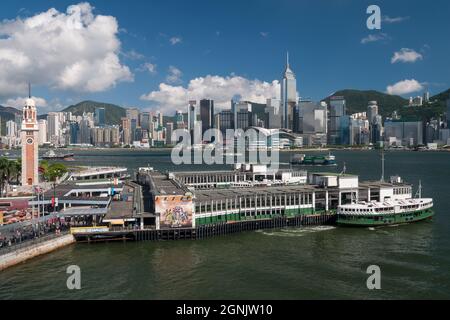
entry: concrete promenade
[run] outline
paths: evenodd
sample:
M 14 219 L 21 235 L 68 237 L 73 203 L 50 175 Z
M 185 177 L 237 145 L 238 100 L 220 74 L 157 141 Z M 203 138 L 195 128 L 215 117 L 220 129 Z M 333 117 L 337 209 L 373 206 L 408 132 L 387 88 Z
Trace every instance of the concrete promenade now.
M 60 236 L 49 238 L 48 240 L 44 239 L 38 242 L 26 243 L 26 245 L 17 248 L 13 248 L 13 250 L 5 253 L 0 253 L 0 271 L 28 260 L 41 255 L 46 254 L 71 244 L 75 242 L 75 239 L 72 234 L 65 234 Z

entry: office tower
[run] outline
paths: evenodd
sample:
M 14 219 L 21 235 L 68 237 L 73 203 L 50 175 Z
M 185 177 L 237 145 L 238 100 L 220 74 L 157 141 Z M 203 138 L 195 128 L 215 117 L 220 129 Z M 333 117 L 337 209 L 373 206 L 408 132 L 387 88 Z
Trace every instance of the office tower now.
M 111 136 L 110 141 L 111 145 L 119 145 L 120 143 L 120 130 L 118 126 L 114 126 L 110 128 L 111 132 Z
M 200 101 L 200 117 L 202 125 L 202 134 L 203 134 L 209 129 L 214 127 L 214 101 L 212 100 L 204 99 Z
M 174 128 L 177 129 L 186 129 L 186 124 L 184 121 L 184 116 L 182 111 L 178 110 L 177 110 L 175 114 L 175 121 Z
M 131 138 L 131 120 L 127 117 L 121 119 L 122 133 L 122 140 L 125 145 L 129 145 L 132 143 Z
M 73 121 L 69 123 L 70 133 L 70 144 L 78 144 L 80 141 L 81 136 L 80 132 L 80 128 L 78 122 L 74 121 Z
M 39 133 L 39 137 L 38 142 L 39 140 L 39 145 L 41 146 L 46 143 L 47 143 L 48 139 L 47 134 L 47 120 L 43 119 L 42 119 L 38 121 Z
M 166 144 L 168 145 L 173 145 L 172 134 L 174 130 L 174 123 L 170 122 L 169 121 L 166 125 Z
M 233 121 L 234 125 L 234 129 L 240 129 L 244 130 L 248 128 L 248 127 L 252 125 L 252 107 L 251 103 L 242 101 L 237 103 L 233 101 L 232 103 Z
M 139 126 L 139 116 L 140 112 L 138 108 L 130 108 L 126 109 L 126 117 L 131 120 L 135 120 L 137 126 Z
M 368 119 L 369 123 L 373 123 L 375 119 L 375 118 L 378 114 L 378 109 L 379 109 L 376 101 L 370 101 L 368 105 L 367 112 L 367 121 Z
M 226 130 L 234 129 L 234 115 L 231 110 L 223 110 L 217 115 L 219 115 L 218 119 L 215 119 L 219 121 L 217 122 L 218 121 L 215 122 L 216 126 L 216 128 L 222 132 L 222 136 L 226 134 Z
M 383 140 L 382 139 L 383 126 L 382 123 L 382 116 L 380 115 L 376 115 L 374 118 L 374 119 L 370 125 L 370 142 L 374 143 L 374 144 L 378 143 Z
M 18 133 L 18 129 L 17 124 L 15 121 L 10 120 L 6 122 L 7 136 L 12 138 L 13 137 L 17 137 Z
M 192 100 L 190 102 L 189 100 L 188 111 L 188 129 L 191 133 L 194 130 L 196 122 L 197 122 L 197 118 L 196 101 Z
M 91 137 L 90 130 L 93 126 L 92 124 L 92 120 L 88 114 L 83 114 L 81 121 L 79 123 L 79 131 L 80 136 L 79 140 L 77 139 L 81 144 L 91 144 Z
M 385 141 L 391 144 L 411 146 L 415 146 L 423 144 L 423 125 L 422 121 L 413 121 L 409 122 L 399 121 L 386 121 L 384 129 L 385 133 Z
M 95 111 L 95 125 L 100 127 L 104 127 L 106 123 L 106 121 L 105 108 L 96 108 Z M 70 117 L 69 119 L 65 119 L 69 121 L 70 121 Z
M 281 106 L 281 102 L 279 99 L 275 99 L 271 98 L 273 99 L 267 99 L 266 103 L 265 114 L 266 117 L 265 122 L 265 127 L 269 129 L 277 129 L 282 127 L 281 116 L 280 108 Z
M 327 134 L 327 106 L 323 103 L 317 104 L 310 101 L 303 101 L 300 107 L 303 117 L 303 133 L 308 134 Z
M 150 128 L 150 124 L 152 120 L 152 117 L 150 113 L 148 112 L 142 112 L 140 115 L 140 119 L 139 121 L 143 130 L 147 130 L 147 132 Z
M 339 139 L 341 130 L 340 125 L 341 121 L 340 118 L 346 115 L 346 100 L 341 96 L 334 96 L 330 98 L 330 105 L 329 110 L 330 110 L 329 114 L 330 114 L 328 133 L 329 139 L 329 144 L 340 144 L 341 142 Z
M 59 139 L 61 130 L 60 117 L 59 113 L 54 112 L 50 112 L 47 116 L 48 134 L 48 136 L 49 142 L 55 145 L 59 145 Z
M 429 91 L 425 91 L 427 92 L 424 92 L 423 97 L 423 102 L 425 103 L 429 103 L 430 101 L 430 95 Z
M 282 115 L 283 127 L 288 129 L 292 129 L 293 125 L 294 108 L 295 108 L 297 101 L 297 85 L 295 75 L 290 68 L 289 59 L 289 54 L 287 54 L 286 66 L 282 81 L 281 82 L 281 95 Z
M 164 127 L 164 117 L 162 112 L 160 110 L 157 115 L 157 119 L 158 127 L 160 128 Z

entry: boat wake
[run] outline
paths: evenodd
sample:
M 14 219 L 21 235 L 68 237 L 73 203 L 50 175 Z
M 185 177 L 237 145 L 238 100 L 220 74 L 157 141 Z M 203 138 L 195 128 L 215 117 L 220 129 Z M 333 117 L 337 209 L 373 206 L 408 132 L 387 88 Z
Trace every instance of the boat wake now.
M 291 228 L 279 229 L 271 231 L 265 230 L 259 230 L 255 232 L 260 233 L 266 236 L 285 237 L 301 237 L 310 234 L 323 231 L 329 231 L 335 229 L 336 229 L 336 227 L 330 226 L 314 226 L 316 227 L 311 227 Z

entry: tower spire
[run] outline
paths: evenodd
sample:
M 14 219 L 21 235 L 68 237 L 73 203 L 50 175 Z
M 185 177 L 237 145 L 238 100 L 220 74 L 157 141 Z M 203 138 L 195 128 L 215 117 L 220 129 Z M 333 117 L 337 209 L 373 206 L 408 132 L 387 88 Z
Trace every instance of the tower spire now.
M 288 69 L 289 67 L 289 53 L 287 50 L 286 61 L 286 65 Z
M 29 93 L 28 91 L 29 95 L 29 99 L 31 99 L 31 85 L 29 81 L 28 85 L 28 89 Z

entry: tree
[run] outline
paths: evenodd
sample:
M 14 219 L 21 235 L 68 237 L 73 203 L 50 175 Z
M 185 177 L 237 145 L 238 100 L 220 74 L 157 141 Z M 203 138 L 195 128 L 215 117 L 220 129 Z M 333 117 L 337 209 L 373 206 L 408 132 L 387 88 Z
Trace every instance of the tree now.
M 66 166 L 62 164 L 57 163 L 49 166 L 48 165 L 48 169 L 45 171 L 44 176 L 47 180 L 55 183 L 57 179 L 62 177 L 64 174 L 68 172 L 68 170 Z

